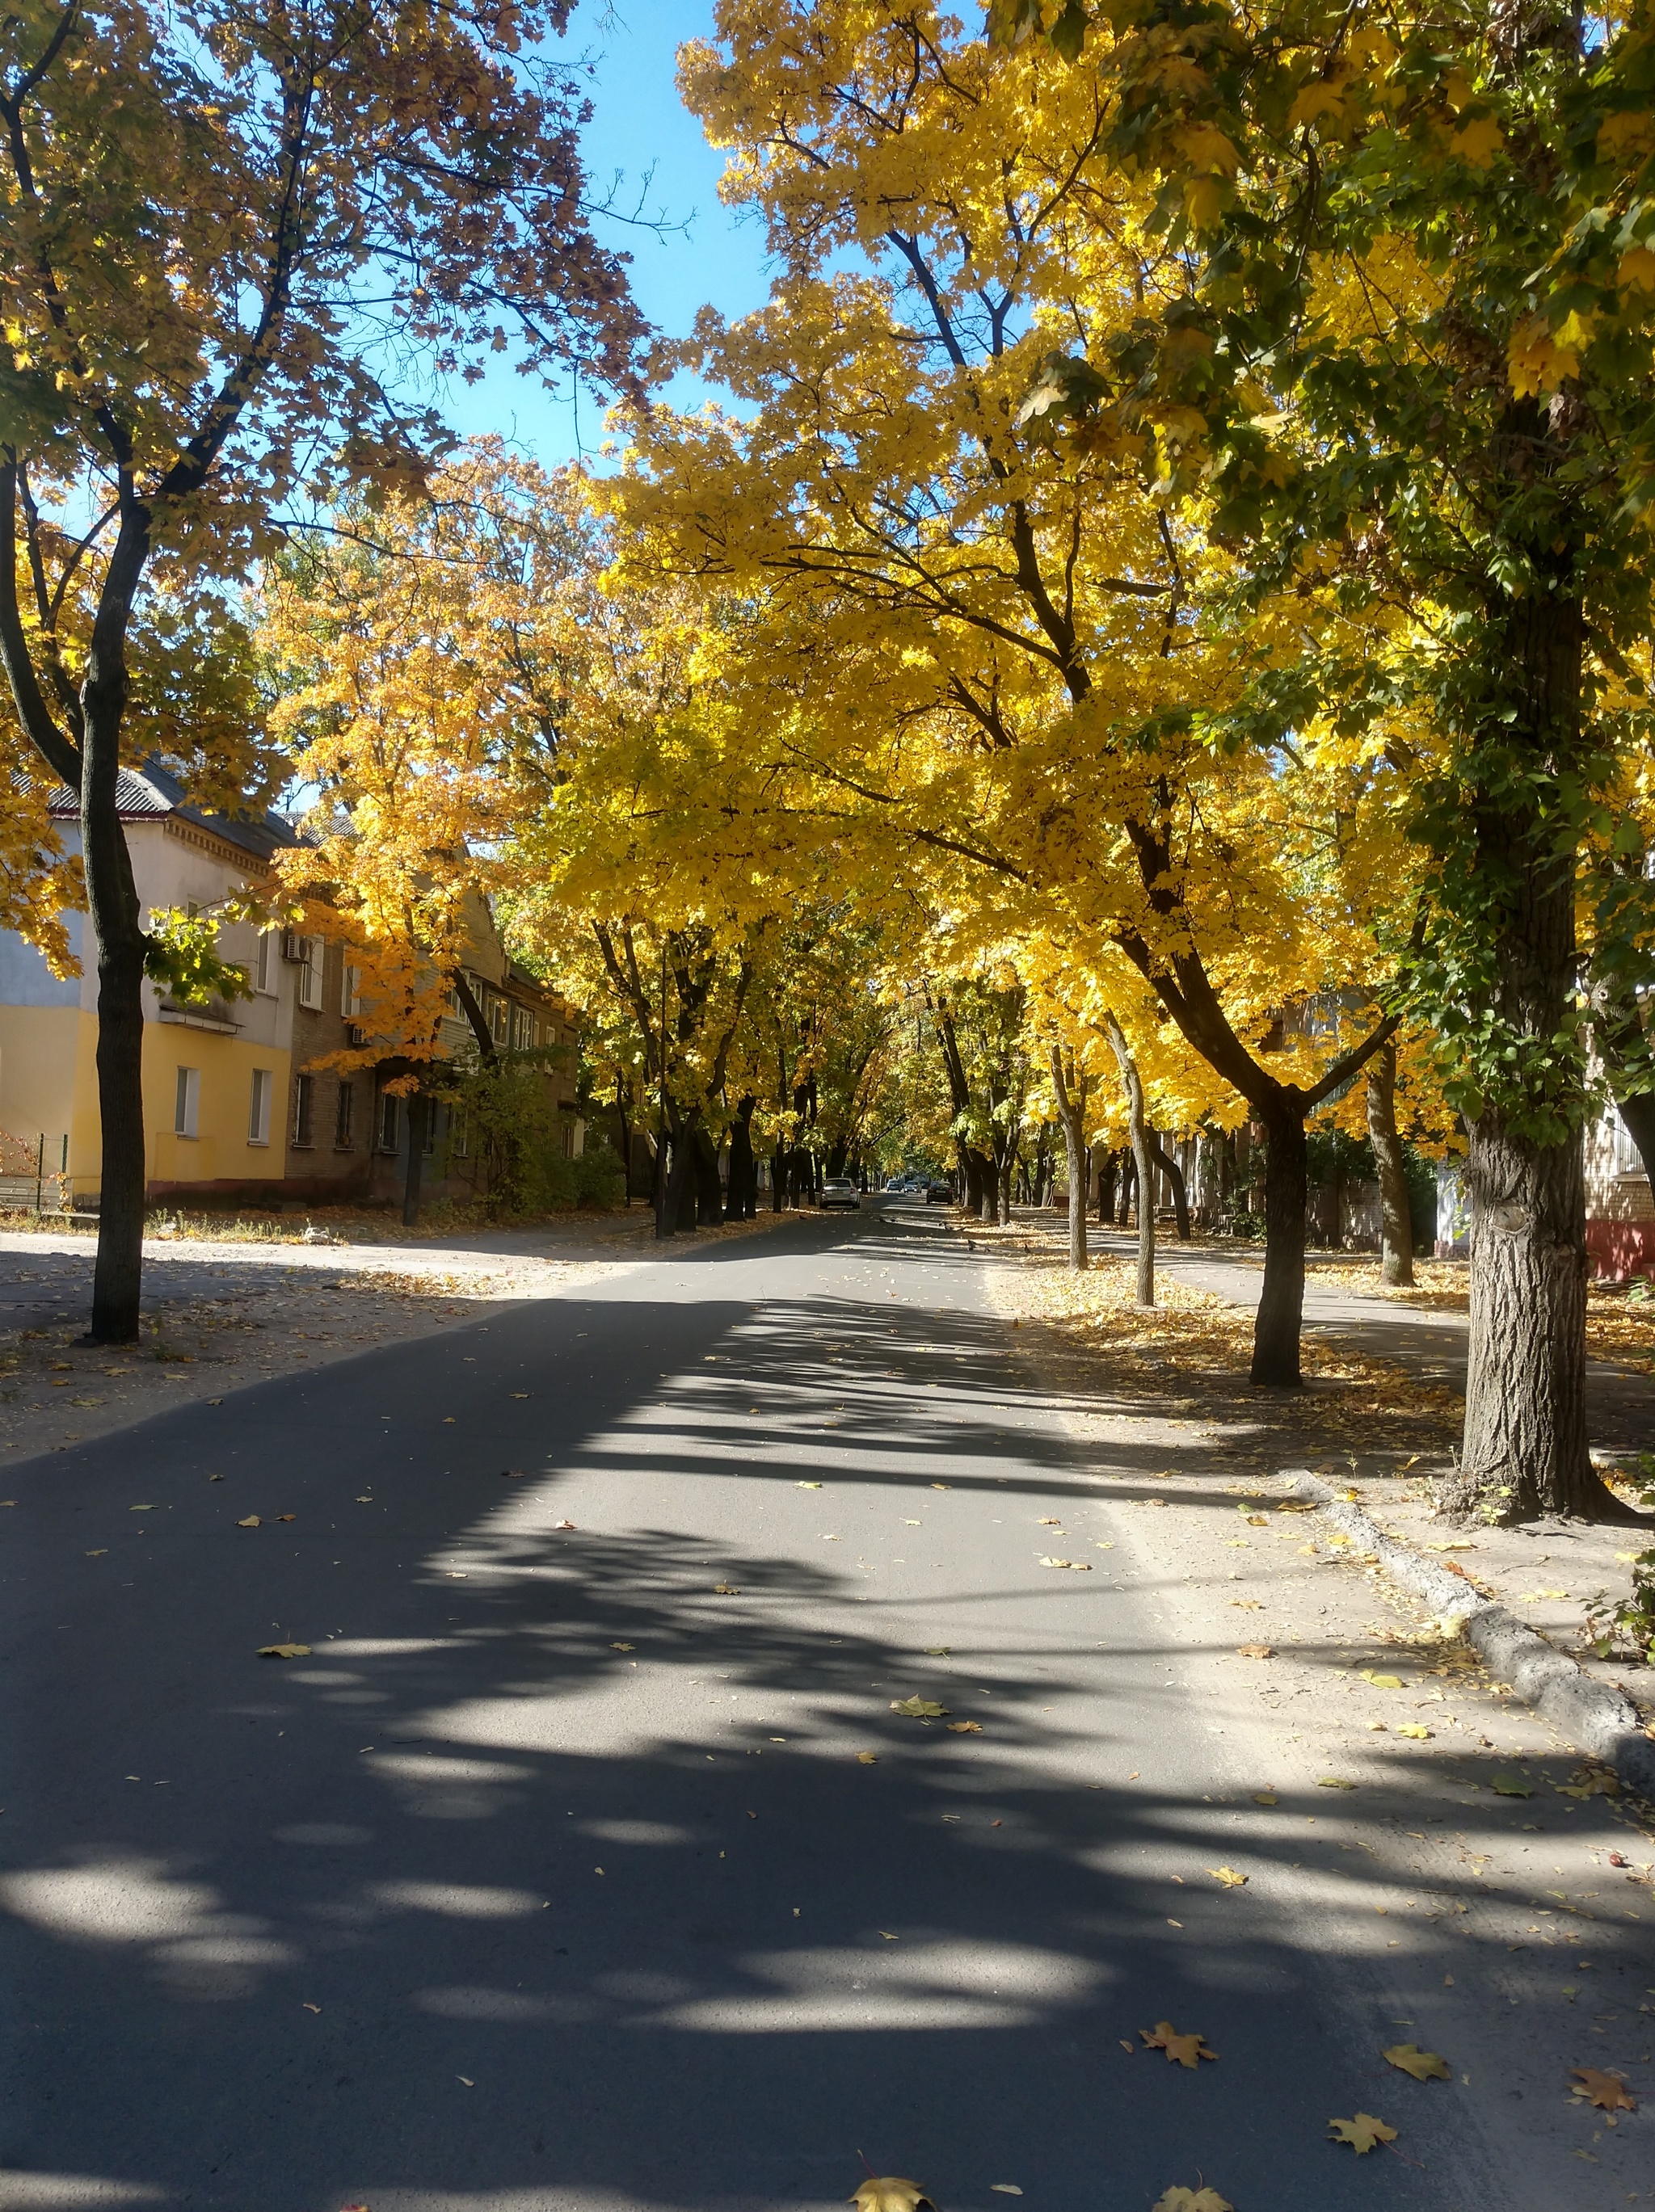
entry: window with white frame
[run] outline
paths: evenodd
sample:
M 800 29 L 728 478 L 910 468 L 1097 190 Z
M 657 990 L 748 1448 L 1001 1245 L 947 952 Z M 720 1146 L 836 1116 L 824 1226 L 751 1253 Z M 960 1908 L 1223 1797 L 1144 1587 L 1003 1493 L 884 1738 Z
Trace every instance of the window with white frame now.
M 255 1069 L 252 1071 L 247 1143 L 251 1146 L 267 1146 L 270 1139 L 271 1108 L 274 1073 L 267 1069 Z
M 361 1009 L 360 989 L 361 971 L 359 968 L 347 963 L 342 969 L 341 1015 L 347 1019 L 355 1019 Z
M 1617 1175 L 1642 1174 L 1645 1167 L 1642 1158 L 1618 1108 L 1611 1103 L 1605 1116 L 1607 1128 L 1613 1139 L 1614 1170 Z
M 176 1073 L 174 1134 L 179 1137 L 193 1139 L 198 1136 L 200 1073 L 198 1069 L 179 1066 Z
M 255 968 L 255 989 L 261 995 L 276 995 L 278 988 L 280 941 L 279 933 L 264 932 L 258 938 Z
M 299 1001 L 302 1007 L 313 1011 L 320 1010 L 322 1003 L 325 943 L 320 936 L 309 936 L 302 939 L 303 957 L 300 973 Z

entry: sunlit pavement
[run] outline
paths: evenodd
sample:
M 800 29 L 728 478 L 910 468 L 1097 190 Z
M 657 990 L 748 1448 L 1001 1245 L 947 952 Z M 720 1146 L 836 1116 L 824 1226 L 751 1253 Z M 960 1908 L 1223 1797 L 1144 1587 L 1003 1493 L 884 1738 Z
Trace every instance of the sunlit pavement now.
M 1327 2142 L 1328 2117 L 1398 2104 L 1375 2040 L 1393 2011 L 1385 1964 L 1295 1869 L 1244 1917 L 1215 1887 L 1169 1913 L 1160 1869 L 1171 1846 L 1263 1851 L 1267 1818 L 1204 1803 L 1235 1785 L 1183 1654 L 1135 1583 L 1043 1569 L 1041 1518 L 1068 1516 L 1072 1546 L 1109 1528 L 1086 1457 L 982 1297 L 981 1259 L 922 1207 L 877 1204 L 861 1216 L 668 1256 L 465 1328 L 271 1383 L 8 1472 L 3 1723 L 6 2073 L 0 2207 L 199 2206 L 256 2212 L 830 2206 L 871 2171 L 916 2175 L 947 2211 L 1000 2203 L 1111 2212 L 1206 2179 L 1244 2212 L 1621 2203 L 1586 2163 L 1576 2193 L 1527 2179 L 1484 2105 L 1408 2081 L 1406 2154 L 1356 2157 Z M 1166 2019 L 1221 2054 L 1194 2075 L 1127 2042 Z M 930 1721 L 891 1710 L 914 1696 L 948 1709 Z

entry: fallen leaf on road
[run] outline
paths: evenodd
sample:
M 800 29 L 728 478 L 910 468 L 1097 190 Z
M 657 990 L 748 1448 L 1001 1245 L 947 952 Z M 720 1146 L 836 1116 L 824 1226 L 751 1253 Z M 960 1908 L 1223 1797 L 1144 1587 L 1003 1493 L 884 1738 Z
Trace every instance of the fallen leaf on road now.
M 526 1392 L 513 1392 L 509 1394 L 512 1398 L 518 1400 L 526 1400 L 531 1395 Z
M 925 1647 L 925 1656 L 951 1656 L 951 1647 Z
M 319 2005 L 306 2002 L 303 2005 L 303 2008 L 315 2014 L 319 2014 L 322 2009 Z
M 152 1504 L 141 1504 L 131 1506 L 128 1510 L 131 1512 L 147 1512 L 158 1510 L 156 1506 Z M 7 1503 L 15 1504 L 15 1500 Z
M 1317 1786 L 1344 1790 L 1354 1790 L 1359 1786 L 1350 1780 L 1332 1777 L 1323 1777 L 1319 1779 Z
M 1452 2080 L 1451 2068 L 1440 2055 L 1422 2051 L 1410 2042 L 1386 2048 L 1382 2054 L 1387 2063 L 1421 2082 L 1428 2079 Z
M 362 1494 L 356 1497 L 353 1502 L 364 1503 L 373 1503 L 374 1499 L 371 1495 Z
M 443 1425 L 455 1425 L 455 1417 L 443 1417 Z M 465 2077 L 459 2077 L 464 2081 Z
M 1253 1801 L 1256 1804 L 1268 1808 L 1275 1807 L 1279 1802 L 1278 1796 L 1267 1793 L 1254 1793 Z
M 1232 1607 L 1241 1609 L 1263 1609 L 1262 1601 L 1243 1599 L 1228 1601 Z
M 260 1516 L 255 1514 L 238 1520 L 235 1525 L 243 1528 L 257 1528 L 262 1525 Z
M 524 1470 L 508 1469 L 501 1470 L 502 1479 L 524 1479 Z
M 1475 1550 L 1476 1547 L 1473 1542 L 1463 1540 L 1428 1542 L 1424 1548 L 1439 1553 Z
M 1348 2144 L 1359 2154 L 1369 2153 L 1377 2143 L 1394 2142 L 1399 2132 L 1372 2115 L 1359 2112 L 1351 2119 L 1331 2118 L 1328 2124 L 1336 2141 Z
M 1493 1777 L 1490 1786 L 1496 1794 L 1526 1798 L 1534 1794 L 1533 1785 L 1522 1777 L 1508 1773 L 1501 1773 Z
M 991 2192 L 1006 2194 L 1020 2197 L 1024 2193 L 1019 2185 L 1007 2184 L 989 2185 Z
M 1250 1877 L 1226 1865 L 1208 1871 L 1224 1887 L 1232 1888 L 1246 1886 Z
M 1375 1673 L 1370 1670 L 1363 1669 L 1360 1677 L 1374 1687 L 1386 1690 L 1399 1689 L 1403 1686 L 1400 1678 L 1393 1674 Z
M 289 1660 L 296 1657 L 311 1656 L 312 1647 L 296 1643 L 285 1643 L 259 1648 L 256 1656 L 271 1656 L 284 1660 Z
M 558 1532 L 575 1531 L 576 1524 L 567 1519 L 563 1519 L 552 1524 L 553 1530 Z
M 625 1642 L 611 1642 L 610 1648 L 614 1651 L 627 1653 L 632 1652 L 636 1648 L 634 1644 Z
M 1420 1741 L 1429 1740 L 1433 1734 L 1429 1728 L 1421 1724 L 1404 1724 L 1397 1728 L 1395 1732 L 1401 1736 Z
M 457 2079 L 465 2086 L 469 2088 L 475 2086 L 474 2081 L 469 2077 L 457 2075 Z
M 934 1490 L 946 1492 L 951 1489 L 952 1486 L 940 1482 L 932 1482 L 929 1486 Z
M 819 1490 L 823 1486 L 820 1480 L 800 1480 L 796 1483 L 795 1486 L 808 1490 Z
M 948 1732 L 982 1734 L 980 1724 L 972 1720 L 948 1723 Z
M 895 1932 L 880 1930 L 883 1940 L 889 1941 L 897 1941 L 900 1938 Z
M 1196 2070 L 1199 2059 L 1215 2060 L 1219 2055 L 1208 2048 L 1200 2033 L 1178 2033 L 1169 2021 L 1164 2021 L 1157 2024 L 1153 2033 L 1141 2029 L 1139 2033 L 1146 2047 L 1163 2049 L 1170 2062 L 1179 2063 L 1190 2070 Z
M 934 1718 L 946 1717 L 948 1708 L 937 1702 L 923 1699 L 916 1695 L 902 1701 L 892 1701 L 890 1707 L 892 1711 L 911 1717 Z
M 1092 1571 L 1091 1563 L 1078 1563 L 1068 1559 L 1052 1557 L 1042 1557 L 1039 1562 L 1043 1566 L 1050 1569 L 1080 1571 Z
M 1628 2094 L 1623 2077 L 1619 2075 L 1590 2068 L 1571 2069 L 1573 2096 L 1606 2112 L 1636 2110 L 1636 2101 Z
M 859 2212 L 935 2212 L 935 2207 L 919 2185 L 900 2177 L 873 2178 L 863 2183 L 849 2201 L 859 2208 Z
M 1041 1516 L 1037 1525 L 1050 1527 L 1060 1527 L 1062 1523 L 1059 1518 L 1053 1516 Z
M 1238 1648 L 1238 1656 L 1256 1660 L 1269 1659 L 1275 1656 L 1274 1647 L 1263 1643 L 1253 1643 Z
M 863 1751 L 856 1753 L 857 1762 L 867 1766 L 878 1763 L 877 1755 L 870 1752 Z
M 297 1516 L 292 1513 L 284 1513 L 273 1517 L 279 1522 L 293 1522 Z
M 102 1547 L 95 1550 L 88 1551 L 84 1555 L 89 1558 L 94 1558 L 106 1555 L 108 1547 Z
M 1206 2187 L 1193 2191 L 1183 2186 L 1172 2186 L 1164 2192 L 1152 2209 L 1152 2212 L 1233 2212 L 1233 2207 L 1214 2190 Z
M 715 1586 L 715 1595 L 740 1595 L 739 1586 L 733 1586 L 721 1583 Z

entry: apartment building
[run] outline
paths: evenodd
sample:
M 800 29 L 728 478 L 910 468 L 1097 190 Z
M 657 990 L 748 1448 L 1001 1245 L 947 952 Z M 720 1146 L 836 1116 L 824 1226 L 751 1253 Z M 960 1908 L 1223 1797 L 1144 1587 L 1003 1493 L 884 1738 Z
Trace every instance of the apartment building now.
M 227 923 L 220 934 L 224 957 L 246 964 L 259 986 L 253 1000 L 180 1006 L 150 982 L 144 983 L 143 1107 L 146 1167 L 152 1194 L 238 1190 L 269 1194 L 287 1172 L 280 1104 L 290 1087 L 293 986 L 251 923 Z M 95 1200 L 100 1181 L 100 1139 L 95 1067 L 97 980 L 87 916 L 75 914 L 67 921 L 81 975 L 56 979 L 40 953 L 12 932 L 0 932 L 0 1130 L 39 1157 L 67 1199 Z M 118 801 L 143 910 L 210 908 L 264 877 L 271 854 L 293 839 L 290 827 L 272 813 L 237 820 L 187 805 L 178 781 L 157 765 L 121 772 Z M 67 851 L 80 848 L 75 796 L 64 790 L 50 807 Z
M 338 1059 L 368 1043 L 358 973 L 345 947 L 324 937 L 225 921 L 219 933 L 220 952 L 248 970 L 251 998 L 180 1006 L 149 982 L 144 985 L 143 1105 L 148 1192 L 155 1200 L 344 1203 L 396 1200 L 406 1182 L 410 1119 L 405 1100 L 386 1086 L 410 1066 L 397 1057 L 341 1068 Z M 9 1185 L 36 1184 L 70 1205 L 95 1206 L 100 1183 L 100 1129 L 95 1071 L 96 975 L 86 915 L 66 918 L 80 975 L 54 978 L 41 954 L 14 933 L 0 931 L 0 1167 Z M 154 764 L 121 774 L 119 801 L 144 920 L 156 909 L 209 910 L 264 878 L 271 855 L 295 834 L 273 813 L 238 820 L 192 807 L 170 773 Z M 553 1051 L 541 1074 L 562 1123 L 565 1152 L 579 1152 L 583 1132 L 575 1109 L 578 1025 L 573 1009 L 508 957 L 485 902 L 469 911 L 465 975 L 495 1044 L 501 1052 Z M 441 1108 L 426 1120 L 424 1190 L 428 1196 L 473 1194 L 481 1177 L 465 1133 Z M 441 1023 L 438 1057 L 467 1056 L 475 1042 L 456 989 Z M 78 849 L 77 805 L 66 790 L 51 805 L 67 850 Z

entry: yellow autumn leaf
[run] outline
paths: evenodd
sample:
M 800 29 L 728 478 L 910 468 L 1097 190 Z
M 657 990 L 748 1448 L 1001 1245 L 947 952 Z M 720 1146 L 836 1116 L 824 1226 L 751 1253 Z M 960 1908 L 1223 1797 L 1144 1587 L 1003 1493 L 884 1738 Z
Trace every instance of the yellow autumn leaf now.
M 1237 1888 L 1245 1886 L 1250 1877 L 1225 1865 L 1208 1871 L 1226 1888 Z
M 1348 2144 L 1361 2155 L 1369 2153 L 1378 2142 L 1390 2142 L 1396 2140 L 1398 2131 L 1374 2116 L 1359 2112 L 1353 2119 L 1332 2118 L 1328 2124 L 1336 2141 Z
M 1621 288 L 1647 292 L 1655 290 L 1655 252 L 1647 246 L 1640 246 L 1623 252 L 1617 264 L 1616 281 Z
M 936 1718 L 945 1717 L 948 1709 L 941 1704 L 914 1695 L 904 1700 L 891 1702 L 890 1708 L 892 1711 L 910 1717 Z
M 885 2177 L 866 2180 L 849 2201 L 858 2208 L 858 2212 L 936 2212 L 933 2203 L 920 2185 L 904 2178 Z
M 1214 2190 L 1207 2186 L 1193 2191 L 1182 2185 L 1174 2185 L 1165 2191 L 1152 2209 L 1152 2212 L 1234 2212 L 1234 2208 Z
M 262 1525 L 260 1517 L 257 1513 L 239 1519 L 235 1525 L 243 1528 L 257 1528 Z
M 1183 188 L 1185 213 L 1193 229 L 1199 233 L 1211 229 L 1217 222 L 1225 205 L 1226 191 L 1222 179 L 1208 173 L 1186 180 Z
M 1394 1732 L 1400 1736 L 1420 1741 L 1430 1740 L 1433 1732 L 1428 1727 L 1416 1723 L 1399 1725 Z
M 1451 2067 L 1440 2055 L 1423 2051 L 1410 2042 L 1385 2048 L 1382 2054 L 1388 2063 L 1422 2082 L 1429 2079 L 1452 2080 Z
M 1491 117 L 1474 118 L 1460 125 L 1451 141 L 1450 150 L 1473 167 L 1488 167 L 1505 143 L 1504 134 L 1499 124 Z
M 1343 118 L 1343 100 L 1339 92 L 1332 85 L 1317 82 L 1304 86 L 1296 95 L 1289 110 L 1288 121 L 1292 127 L 1312 125 L 1325 117 Z
M 312 1655 L 312 1647 L 301 1644 L 289 1642 L 259 1648 L 256 1656 L 271 1656 L 285 1660 Z
M 1508 348 L 1508 380 L 1517 397 L 1538 396 L 1555 390 L 1568 377 L 1579 373 L 1579 355 L 1557 343 L 1545 317 L 1533 313 L 1521 317 L 1513 328 Z

